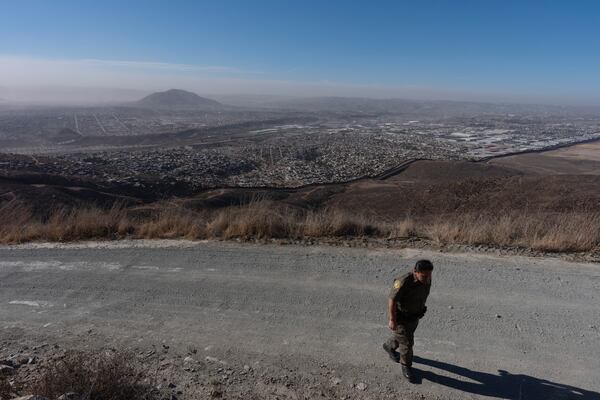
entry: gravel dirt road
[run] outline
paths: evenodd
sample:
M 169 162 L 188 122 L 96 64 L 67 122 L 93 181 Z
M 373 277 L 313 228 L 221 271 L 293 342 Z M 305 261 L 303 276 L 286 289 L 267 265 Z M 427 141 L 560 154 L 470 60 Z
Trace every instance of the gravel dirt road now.
M 357 396 L 405 394 L 405 398 L 417 398 L 600 399 L 600 266 L 548 258 L 499 257 L 481 254 L 455 254 L 418 250 L 372 250 L 335 247 L 279 246 L 208 242 L 139 241 L 72 245 L 26 245 L 0 248 L 0 340 L 54 342 L 67 347 L 92 347 L 160 343 L 176 348 L 196 348 L 205 359 L 268 368 L 301 377 L 310 376 L 357 391 Z M 418 258 L 430 258 L 435 265 L 433 285 L 428 304 L 428 312 L 416 332 L 415 354 L 420 383 L 412 386 L 401 379 L 399 365 L 391 362 L 380 346 L 388 335 L 385 311 L 387 295 L 394 277 L 410 268 Z

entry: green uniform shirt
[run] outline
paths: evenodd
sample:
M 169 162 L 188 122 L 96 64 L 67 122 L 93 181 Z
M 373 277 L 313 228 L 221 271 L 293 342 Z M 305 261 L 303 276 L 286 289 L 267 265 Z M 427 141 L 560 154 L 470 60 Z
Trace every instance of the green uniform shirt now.
M 426 300 L 429 294 L 431 286 L 430 284 L 424 284 L 418 281 L 414 277 L 413 272 L 409 272 L 400 276 L 394 280 L 394 283 L 389 295 L 389 298 L 395 300 L 397 306 L 397 310 L 411 314 L 420 314 L 423 310 L 425 306 Z

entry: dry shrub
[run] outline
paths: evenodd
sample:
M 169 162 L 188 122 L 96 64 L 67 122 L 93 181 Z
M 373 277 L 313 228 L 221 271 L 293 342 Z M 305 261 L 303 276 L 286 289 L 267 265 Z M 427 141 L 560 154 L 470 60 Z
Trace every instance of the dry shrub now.
M 377 222 L 372 220 L 365 216 L 354 214 L 345 210 L 333 209 L 327 209 L 317 212 L 308 212 L 301 224 L 301 231 L 303 236 L 310 237 L 345 236 L 375 236 L 381 233 L 381 229 L 377 226 Z
M 11 386 L 8 381 L 8 379 L 4 376 L 0 376 L 0 400 L 7 400 L 13 397 L 12 396 L 11 394 L 12 390 Z
M 221 211 L 208 223 L 207 228 L 208 233 L 211 237 L 227 239 L 242 237 L 271 238 L 279 238 L 288 237 L 293 234 L 294 229 L 295 215 L 290 209 L 276 207 L 273 202 L 265 201 L 252 202 L 247 205 L 236 207 L 231 207 Z
M 38 240 L 60 241 L 105 238 L 121 238 L 126 236 L 142 238 L 186 238 L 190 239 L 207 238 L 225 239 L 238 238 L 282 238 L 361 237 L 365 236 L 395 238 L 420 237 L 430 239 L 439 244 L 456 244 L 510 246 L 519 246 L 545 251 L 587 251 L 600 249 L 600 213 L 593 211 L 555 213 L 518 211 L 436 215 L 418 220 L 408 217 L 393 222 L 372 216 L 366 216 L 335 208 L 303 212 L 279 205 L 273 201 L 256 200 L 244 205 L 225 208 L 211 214 L 205 215 L 181 208 L 170 208 L 151 214 L 131 219 L 124 208 L 116 206 L 108 210 L 89 208 L 70 210 L 55 210 L 46 221 L 38 218 L 25 208 L 16 206 L 0 208 L 0 243 L 11 243 Z
M 600 213 L 570 213 L 568 214 L 559 214 L 545 220 L 543 226 L 546 229 L 539 229 L 531 236 L 530 247 L 541 250 L 550 251 L 585 251 L 593 249 L 598 249 L 600 246 Z
M 222 210 L 212 217 L 212 220 L 207 223 L 206 231 L 209 236 L 213 238 L 219 238 L 223 237 L 224 233 L 228 228 L 232 220 L 231 211 L 230 209 Z
M 29 209 L 18 206 L 10 208 L 8 207 L 0 211 L 0 218 L 2 222 L 2 228 L 0 228 L 0 240 L 5 243 L 22 242 L 36 240 L 65 241 L 98 238 L 113 238 L 125 235 L 133 231 L 135 224 L 127 218 L 126 211 L 121 205 L 117 205 L 107 210 L 89 207 L 80 209 L 60 209 L 50 212 L 49 218 L 45 220 L 40 217 L 34 216 Z
M 384 231 L 388 232 L 388 238 L 408 238 L 418 236 L 420 235 L 417 222 L 408 215 L 405 219 L 398 221 L 394 223 L 389 223 L 385 225 Z
M 207 231 L 211 237 L 227 239 L 241 237 L 273 238 L 304 237 L 356 236 L 371 235 L 376 235 L 380 232 L 375 222 L 364 216 L 337 209 L 327 209 L 320 211 L 310 211 L 302 213 L 286 207 L 278 207 L 275 203 L 268 201 L 258 201 L 243 206 L 227 208 L 217 213 L 208 224 Z
M 434 241 L 439 244 L 452 243 L 457 243 L 460 239 L 461 231 L 458 225 L 447 220 L 440 220 L 433 223 L 427 225 L 423 228 L 426 236 Z
M 108 351 L 96 354 L 74 351 L 70 351 L 62 358 L 44 370 L 30 389 L 31 392 L 44 396 L 50 399 L 55 399 L 63 394 L 71 392 L 77 393 L 82 399 L 97 400 L 142 400 L 158 398 L 158 393 L 154 392 L 153 387 L 133 355 L 122 351 Z
M 79 210 L 75 210 L 68 212 L 60 211 L 53 214 L 48 225 L 51 230 L 52 234 L 56 235 L 58 240 L 78 240 L 92 238 L 98 238 L 118 236 L 118 232 L 127 232 L 132 230 L 124 209 L 118 206 L 116 206 L 108 210 L 103 210 L 96 208 L 86 208 Z
M 146 238 L 177 238 L 181 237 L 189 239 L 197 239 L 206 237 L 206 224 L 201 216 L 188 210 L 170 209 L 162 212 L 146 221 L 141 221 L 135 229 L 136 236 Z
M 327 231 L 326 222 L 327 218 L 324 212 L 308 212 L 305 216 L 302 222 L 301 231 L 303 236 L 310 237 L 319 237 L 326 236 L 326 229 Z
M 33 214 L 29 208 L 18 205 L 19 206 L 5 206 L 0 209 L 0 242 L 7 243 L 18 242 L 23 230 L 27 229 L 30 224 L 34 223 L 35 218 L 34 218 Z
M 547 213 L 512 213 L 504 215 L 468 214 L 461 216 L 447 216 L 437 219 L 426 225 L 427 236 L 440 244 L 457 243 L 477 245 L 517 246 L 546 251 L 586 251 L 598 249 L 600 245 L 600 214 L 591 212 Z

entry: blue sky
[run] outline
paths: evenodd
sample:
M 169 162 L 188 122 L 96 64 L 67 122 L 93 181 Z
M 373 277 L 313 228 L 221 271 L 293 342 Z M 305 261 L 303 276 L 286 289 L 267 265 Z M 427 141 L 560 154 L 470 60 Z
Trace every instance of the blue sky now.
M 157 86 L 187 83 L 218 92 L 220 84 L 232 91 L 238 85 L 240 91 L 273 92 L 278 84 L 281 92 L 322 86 L 344 88 L 377 88 L 385 95 L 421 90 L 434 97 L 441 93 L 486 93 L 511 94 L 534 97 L 600 99 L 600 2 L 580 0 L 574 1 L 461 1 L 273 1 L 107 1 L 20 0 L 0 2 L 0 86 L 26 82 L 141 88 L 156 82 Z

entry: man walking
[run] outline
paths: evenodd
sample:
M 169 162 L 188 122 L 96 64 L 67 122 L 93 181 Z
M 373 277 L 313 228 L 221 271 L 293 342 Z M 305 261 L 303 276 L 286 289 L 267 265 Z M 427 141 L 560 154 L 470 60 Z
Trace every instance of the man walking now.
M 430 291 L 433 265 L 429 260 L 418 260 L 413 270 L 396 278 L 388 299 L 388 326 L 393 333 L 391 337 L 384 343 L 383 347 L 393 361 L 401 363 L 403 376 L 411 382 L 415 381 L 412 370 L 412 365 L 414 338 L 414 333 L 418 325 L 419 319 L 423 317 L 427 309 L 425 304 Z M 399 353 L 395 350 L 399 349 Z

